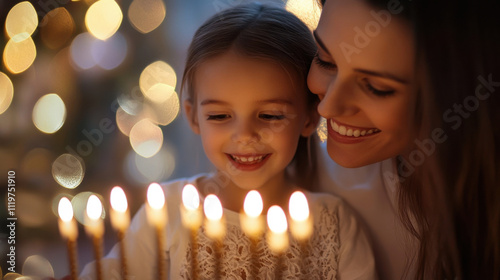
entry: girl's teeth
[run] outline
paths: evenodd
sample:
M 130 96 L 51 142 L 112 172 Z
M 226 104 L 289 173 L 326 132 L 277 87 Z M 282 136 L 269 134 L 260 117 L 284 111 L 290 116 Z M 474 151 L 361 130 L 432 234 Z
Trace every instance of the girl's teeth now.
M 258 156 L 252 157 L 254 156 L 248 157 L 233 156 L 235 155 L 232 156 L 235 161 L 242 163 L 248 163 L 252 164 L 260 162 L 262 160 L 263 156 Z
M 341 135 L 346 136 L 356 137 L 368 135 L 381 131 L 378 129 L 360 130 L 356 129 L 348 128 L 342 125 L 337 124 L 337 123 L 332 120 L 331 119 L 330 123 L 333 130 Z

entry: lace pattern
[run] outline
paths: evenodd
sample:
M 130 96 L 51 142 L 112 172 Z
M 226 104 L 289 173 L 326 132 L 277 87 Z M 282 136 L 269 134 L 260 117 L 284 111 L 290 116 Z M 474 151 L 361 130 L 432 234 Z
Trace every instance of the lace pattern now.
M 258 271 L 258 279 L 275 279 L 277 274 L 281 274 L 282 279 L 305 279 L 310 280 L 337 279 L 338 257 L 340 244 L 337 211 L 333 212 L 324 206 L 320 206 L 320 210 L 315 220 L 314 231 L 310 241 L 305 244 L 300 244 L 290 237 L 290 246 L 281 256 L 279 260 L 269 249 L 264 238 L 255 245 L 258 259 L 255 263 L 254 271 Z M 222 254 L 220 260 L 220 279 L 252 280 L 252 264 L 251 241 L 240 228 L 234 225 L 228 225 L 227 233 L 222 245 Z M 204 229 L 200 228 L 197 235 L 198 269 L 199 279 L 215 279 L 216 264 L 215 259 L 215 249 L 213 241 L 205 235 Z M 189 245 L 182 263 L 180 273 L 180 279 L 191 279 L 190 262 L 192 255 L 192 246 Z M 301 276 L 301 268 L 304 268 L 305 274 Z

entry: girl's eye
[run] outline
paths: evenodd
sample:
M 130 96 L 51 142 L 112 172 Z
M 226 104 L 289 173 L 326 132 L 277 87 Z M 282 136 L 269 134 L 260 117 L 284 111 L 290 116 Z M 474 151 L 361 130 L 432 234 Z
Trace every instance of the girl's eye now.
M 214 115 L 208 115 L 207 120 L 211 120 L 220 121 L 224 120 L 231 117 L 230 116 L 229 114 L 216 114 Z
M 364 82 L 367 89 L 368 90 L 374 94 L 378 96 L 382 96 L 383 97 L 392 95 L 395 91 L 396 90 L 382 90 L 378 89 L 373 86 L 367 81 L 365 80 Z
M 283 120 L 285 117 L 285 115 L 279 114 L 273 115 L 275 114 L 260 114 L 259 117 L 265 120 Z
M 329 62 L 327 62 L 319 58 L 318 52 L 316 52 L 314 56 L 314 62 L 319 66 L 327 70 L 334 70 L 338 67 L 334 64 Z

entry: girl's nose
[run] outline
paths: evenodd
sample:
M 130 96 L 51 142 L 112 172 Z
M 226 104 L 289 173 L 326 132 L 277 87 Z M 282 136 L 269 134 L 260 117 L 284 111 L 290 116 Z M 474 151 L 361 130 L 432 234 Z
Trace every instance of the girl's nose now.
M 234 128 L 234 132 L 232 136 L 232 141 L 242 144 L 246 145 L 248 144 L 257 143 L 258 142 L 260 137 L 259 135 L 258 128 L 255 126 L 249 121 L 242 121 L 236 123 Z

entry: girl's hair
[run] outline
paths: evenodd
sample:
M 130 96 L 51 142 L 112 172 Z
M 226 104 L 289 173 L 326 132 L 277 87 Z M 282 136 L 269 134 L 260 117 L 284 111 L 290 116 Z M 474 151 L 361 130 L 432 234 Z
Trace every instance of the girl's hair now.
M 416 169 L 409 177 L 400 177 L 399 206 L 402 220 L 408 229 L 416 236 L 420 243 L 416 258 L 417 279 L 500 279 L 500 124 L 500 82 L 500 5 L 498 1 L 479 0 L 469 0 L 458 2 L 450 0 L 436 1 L 418 1 L 402 0 L 403 13 L 394 16 L 406 18 L 414 30 L 417 51 L 416 58 L 417 100 L 416 137 L 421 141 L 427 138 L 428 147 L 435 146 L 435 151 L 426 154 L 425 162 L 411 166 Z M 447 138 L 444 143 L 429 142 L 434 129 L 443 129 Z M 387 9 L 390 0 L 366 0 L 376 9 Z M 411 151 L 423 151 L 415 143 Z M 408 159 L 408 154 L 401 157 Z
M 193 105 L 193 114 L 187 117 L 193 118 L 196 111 L 195 76 L 200 65 L 209 59 L 224 54 L 231 50 L 248 57 L 279 63 L 288 74 L 292 83 L 303 90 L 303 94 L 307 96 L 308 110 L 315 110 L 318 102 L 318 97 L 310 92 L 306 83 L 308 71 L 316 50 L 316 46 L 311 32 L 305 24 L 294 15 L 280 7 L 257 3 L 250 3 L 237 6 L 220 12 L 209 19 L 196 31 L 188 51 L 187 59 L 181 86 L 181 94 L 187 93 L 186 97 Z M 315 153 L 315 142 L 309 137 L 305 138 L 301 136 L 298 145 L 296 153 L 291 165 L 293 169 L 292 176 L 302 187 L 312 187 L 317 177 L 315 173 L 315 161 L 311 158 Z

